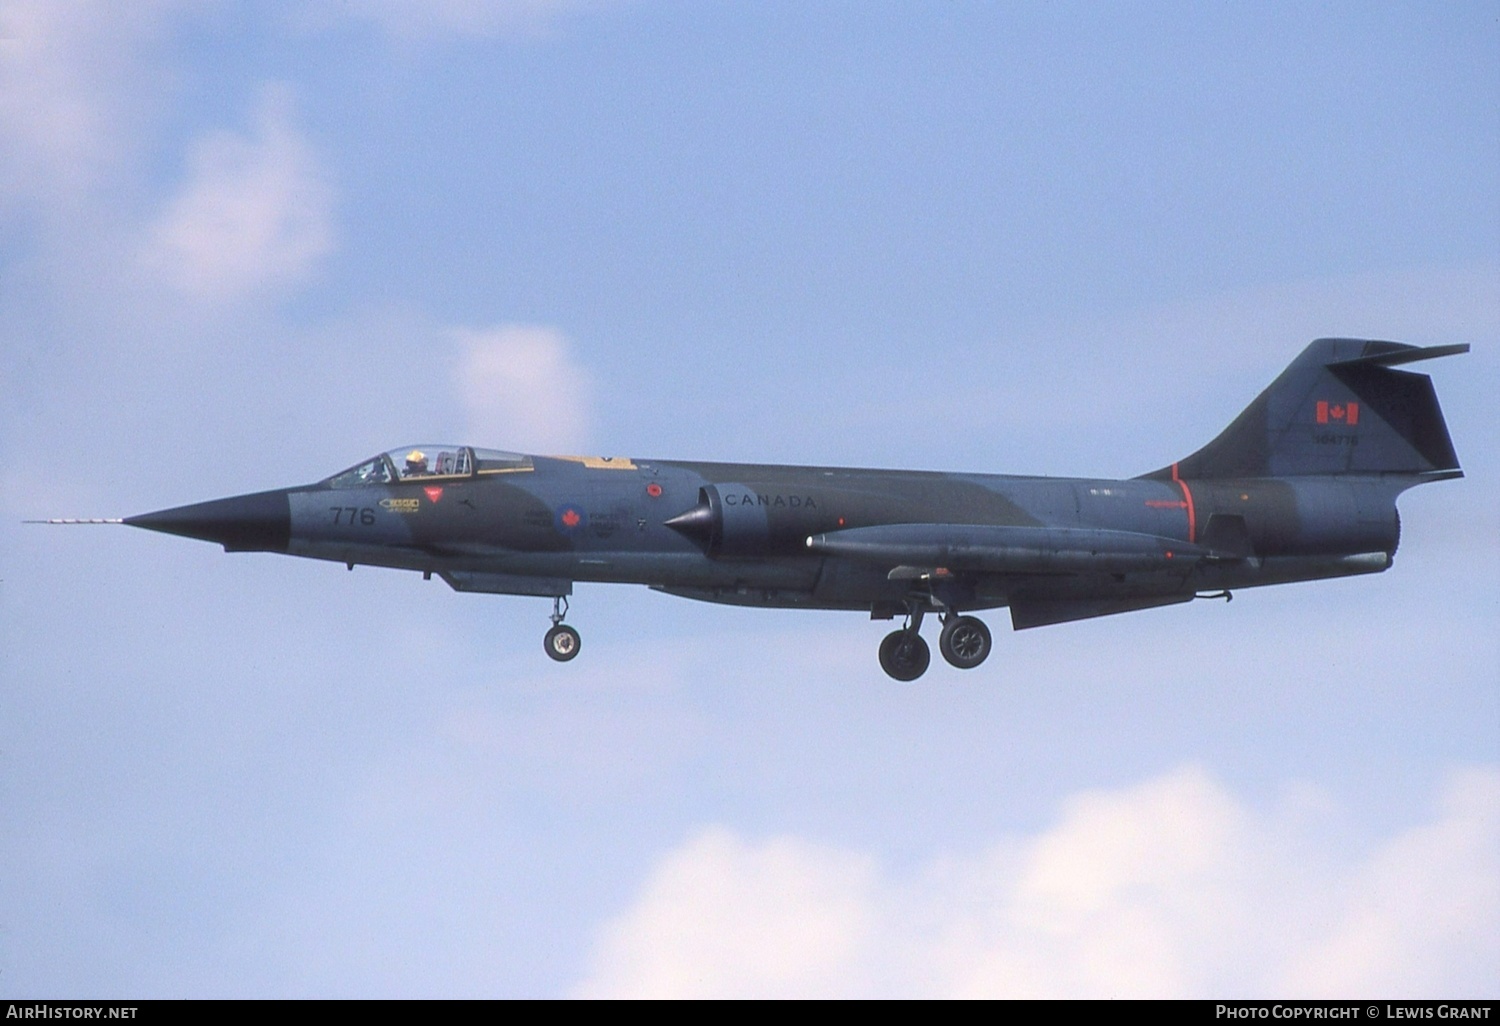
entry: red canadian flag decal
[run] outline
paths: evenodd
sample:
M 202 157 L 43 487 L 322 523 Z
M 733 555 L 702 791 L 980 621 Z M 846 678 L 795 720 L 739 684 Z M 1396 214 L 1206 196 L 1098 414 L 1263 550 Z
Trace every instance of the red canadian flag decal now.
M 1316 405 L 1316 421 L 1320 424 L 1326 424 L 1332 422 L 1341 422 L 1350 426 L 1357 425 L 1359 416 L 1359 404 L 1355 402 L 1350 402 L 1346 404 L 1330 403 L 1326 401 L 1318 401 Z
M 439 501 L 443 492 L 443 488 L 438 486 L 424 487 L 423 491 L 431 502 L 435 503 Z

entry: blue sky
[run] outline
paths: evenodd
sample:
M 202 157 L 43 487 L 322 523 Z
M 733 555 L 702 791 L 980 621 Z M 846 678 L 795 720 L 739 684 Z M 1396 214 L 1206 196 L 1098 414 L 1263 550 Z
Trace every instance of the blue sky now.
M 1500 447 L 1491 414 L 1500 340 L 1500 6 L 1406 5 L 478 3 L 113 4 L 6 1 L 0 8 L 0 640 L 0 995 L 293 996 L 656 994 L 1494 995 L 1500 991 Z M 980 671 L 896 686 L 874 662 L 883 626 L 849 614 L 721 610 L 630 588 L 580 586 L 573 613 L 586 647 L 564 668 L 540 652 L 545 602 L 456 594 L 414 575 L 247 555 L 140 531 L 23 527 L 23 517 L 115 516 L 320 478 L 379 450 L 428 438 L 527 450 L 1110 476 L 1144 473 L 1198 447 L 1319 334 L 1475 344 L 1471 355 L 1431 366 L 1468 479 L 1407 493 L 1401 551 L 1391 572 L 1016 634 L 994 613 L 998 650 Z

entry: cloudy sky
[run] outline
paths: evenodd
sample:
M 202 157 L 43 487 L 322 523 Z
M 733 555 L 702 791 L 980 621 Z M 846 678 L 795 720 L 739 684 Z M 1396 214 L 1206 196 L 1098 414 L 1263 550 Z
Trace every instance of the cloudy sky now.
M 0 0 L 0 995 L 13 996 L 1005 995 L 1500 995 L 1500 614 L 1500 7 L 1495 4 L 1076 4 L 309 0 L 297 4 Z M 1113 476 L 1155 469 L 1212 436 L 1314 336 L 1336 334 L 1475 345 L 1472 355 L 1431 365 L 1468 478 L 1406 494 L 1402 548 L 1392 572 L 1013 634 L 997 612 L 997 651 L 981 670 L 895 685 L 874 659 L 885 626 L 853 615 L 717 609 L 626 587 L 580 586 L 572 606 L 585 649 L 566 667 L 544 657 L 545 601 L 458 594 L 416 575 L 249 554 L 129 529 L 22 526 L 29 516 L 116 516 L 321 478 L 387 447 L 435 439 L 522 450 Z

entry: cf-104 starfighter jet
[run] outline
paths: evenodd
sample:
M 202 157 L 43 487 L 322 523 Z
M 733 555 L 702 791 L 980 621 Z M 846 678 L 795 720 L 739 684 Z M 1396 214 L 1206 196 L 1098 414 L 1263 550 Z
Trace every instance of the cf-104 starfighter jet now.
M 452 444 L 408 445 L 382 453 L 315 484 L 265 491 L 124 518 L 128 525 L 220 543 L 229 552 L 259 551 L 418 571 L 463 591 L 553 599 L 544 651 L 559 662 L 579 654 L 580 634 L 564 620 L 575 581 L 641 584 L 685 598 L 749 606 L 865 611 L 874 619 L 903 620 L 879 645 L 880 666 L 896 680 L 912 681 L 927 671 L 931 651 L 919 632 L 928 613 L 940 618 L 939 651 L 951 666 L 973 670 L 991 653 L 991 633 L 974 612 L 1008 606 L 1015 630 L 1232 594 L 1231 589 L 1386 571 L 1401 533 L 1395 499 L 1413 485 L 1463 476 L 1429 377 L 1397 367 L 1469 350 L 1467 344 L 1421 348 L 1387 341 L 1331 338 L 1316 340 L 1211 443 L 1164 468 L 1125 481 L 612 458 L 535 456 Z

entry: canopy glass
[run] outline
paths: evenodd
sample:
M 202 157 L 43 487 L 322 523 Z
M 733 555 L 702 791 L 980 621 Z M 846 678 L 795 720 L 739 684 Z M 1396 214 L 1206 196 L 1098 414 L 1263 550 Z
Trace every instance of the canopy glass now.
M 455 478 L 532 470 L 533 466 L 531 457 L 516 453 L 448 444 L 422 444 L 398 447 L 329 478 L 327 483 L 334 488 L 349 488 L 436 478 Z

